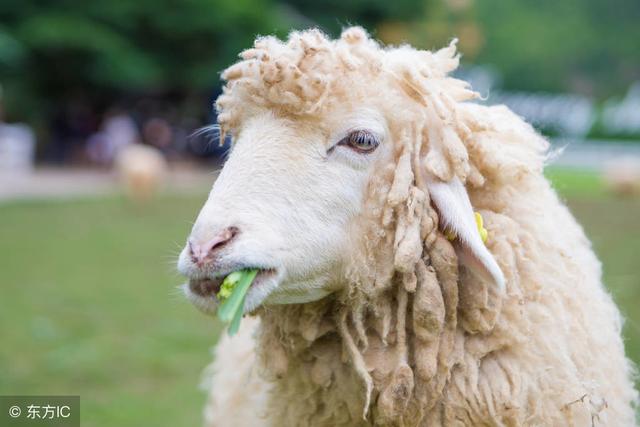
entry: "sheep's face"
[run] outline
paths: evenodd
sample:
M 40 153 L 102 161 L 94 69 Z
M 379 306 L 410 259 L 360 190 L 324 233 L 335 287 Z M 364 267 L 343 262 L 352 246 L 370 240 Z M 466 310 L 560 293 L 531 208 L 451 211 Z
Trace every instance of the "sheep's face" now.
M 190 278 L 190 284 L 184 287 L 188 298 L 198 307 L 207 312 L 215 310 L 217 304 L 215 294 L 223 277 L 233 271 L 244 268 L 259 268 L 260 272 L 247 295 L 245 309 L 251 311 L 261 304 L 297 303 L 316 300 L 339 288 L 344 281 L 344 267 L 348 263 L 350 227 L 361 210 L 368 177 L 375 165 L 390 155 L 390 144 L 385 143 L 389 133 L 383 116 L 374 109 L 360 109 L 354 111 L 331 114 L 336 119 L 320 123 L 309 120 L 293 121 L 278 117 L 268 111 L 257 112 L 239 127 L 231 153 L 194 225 L 188 242 L 179 259 L 179 270 Z
M 459 260 L 482 278 L 504 287 L 504 278 L 493 257 L 482 242 L 463 180 L 471 173 L 470 160 L 463 140 L 468 138 L 477 120 L 463 115 L 457 104 L 477 96 L 465 83 L 447 76 L 458 64 L 454 43 L 436 52 L 420 51 L 406 47 L 384 50 L 360 28 L 350 28 L 333 42 L 316 30 L 292 34 L 286 43 L 270 37 L 257 39 L 253 48 L 241 53 L 243 59 L 222 73 L 227 84 L 217 103 L 221 128 L 234 134 L 235 145 L 196 222 L 179 261 L 179 270 L 191 279 L 184 292 L 195 305 L 208 312 L 216 310 L 216 294 L 225 275 L 247 267 L 261 270 L 246 296 L 245 311 L 251 311 L 261 304 L 296 303 L 314 301 L 350 283 L 369 282 L 371 278 L 352 274 L 357 270 L 368 272 L 374 249 L 389 255 L 372 263 L 386 263 L 381 270 L 407 272 L 420 259 L 425 231 L 435 224 L 424 204 L 427 200 L 437 208 L 438 225 L 456 236 L 454 243 Z M 396 216 L 397 221 L 384 221 L 383 211 Z M 387 249 L 377 247 L 381 236 L 386 236 Z M 385 181 L 371 180 L 374 169 Z M 367 268 L 354 267 L 358 262 L 366 264 Z

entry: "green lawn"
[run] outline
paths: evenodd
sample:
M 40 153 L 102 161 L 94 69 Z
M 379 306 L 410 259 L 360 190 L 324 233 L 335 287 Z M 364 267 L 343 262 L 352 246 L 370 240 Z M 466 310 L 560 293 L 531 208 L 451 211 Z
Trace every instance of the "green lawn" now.
M 209 349 L 216 339 L 219 330 L 216 322 L 198 313 L 180 297 L 175 287 L 181 280 L 174 271 L 175 258 L 204 199 L 204 194 L 200 197 L 163 197 L 144 208 L 135 208 L 118 197 L 60 202 L 23 202 L 0 205 L 0 389 L 0 394 L 76 394 L 81 396 L 83 427 L 199 426 L 204 397 L 197 387 L 201 371 L 210 359 Z M 640 228 L 640 199 L 625 200 L 606 195 L 595 175 L 555 170 L 549 174 L 584 225 L 604 263 L 605 280 L 627 317 L 626 333 L 629 355 L 640 362 Z
M 198 389 L 201 370 L 210 360 L 210 349 L 218 334 L 217 322 L 198 313 L 175 290 L 181 280 L 174 270 L 176 256 L 190 229 L 190 225 L 204 199 L 204 195 L 197 198 L 166 197 L 143 209 L 132 207 L 119 198 L 65 202 L 35 202 L 0 205 L 0 373 L 0 394 L 72 394 L 81 396 L 82 427 L 199 426 L 204 396 Z

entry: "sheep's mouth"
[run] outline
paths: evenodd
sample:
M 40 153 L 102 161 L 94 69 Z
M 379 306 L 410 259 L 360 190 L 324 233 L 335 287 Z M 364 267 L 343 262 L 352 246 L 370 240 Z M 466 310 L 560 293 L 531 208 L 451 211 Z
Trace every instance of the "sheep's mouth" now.
M 223 275 L 217 275 L 213 277 L 208 277 L 195 279 L 193 278 L 189 280 L 188 286 L 190 291 L 195 295 L 202 298 L 213 298 L 217 300 L 217 295 L 227 274 Z M 258 268 L 258 273 L 252 283 L 251 288 L 259 287 L 264 281 L 275 276 L 276 274 L 276 270 L 272 268 Z M 247 267 L 247 269 L 257 268 L 255 267 Z

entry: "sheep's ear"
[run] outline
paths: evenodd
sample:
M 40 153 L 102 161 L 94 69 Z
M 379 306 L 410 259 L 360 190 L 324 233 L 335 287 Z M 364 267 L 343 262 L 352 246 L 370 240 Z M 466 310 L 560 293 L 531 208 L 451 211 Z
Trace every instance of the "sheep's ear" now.
M 432 201 L 438 210 L 442 229 L 446 230 L 451 236 L 455 235 L 454 246 L 460 262 L 478 276 L 495 284 L 500 290 L 504 290 L 505 282 L 504 276 L 494 258 L 483 243 L 475 220 L 474 213 L 468 195 L 464 186 L 458 178 L 454 177 L 450 182 L 444 182 L 434 178 L 429 179 L 428 186 Z

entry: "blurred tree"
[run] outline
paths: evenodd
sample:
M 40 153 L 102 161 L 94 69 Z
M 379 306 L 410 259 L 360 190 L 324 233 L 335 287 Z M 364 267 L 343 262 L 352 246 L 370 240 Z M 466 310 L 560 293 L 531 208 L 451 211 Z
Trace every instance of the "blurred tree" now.
M 286 3 L 302 12 L 324 30 L 334 35 L 338 34 L 343 27 L 350 25 L 360 25 L 375 31 L 376 26 L 382 22 L 389 21 L 396 21 L 405 22 L 413 19 L 417 16 L 423 16 L 430 1 L 400 0 L 391 1 L 385 0 L 353 0 L 349 1 L 339 0 L 326 0 L 321 2 L 312 0 L 286 0 Z
M 395 43 L 407 41 L 424 48 L 440 47 L 454 37 L 459 37 L 463 61 L 492 65 L 502 75 L 504 87 L 508 89 L 543 91 L 571 91 L 603 98 L 615 93 L 624 93 L 631 83 L 640 79 L 640 2 L 636 0 L 509 0 L 427 0 L 427 4 L 416 10 L 423 11 L 404 21 L 386 19 L 378 24 L 379 34 L 383 41 Z
M 496 65 L 503 75 L 505 88 L 527 90 L 572 91 L 604 98 L 614 93 L 624 93 L 633 81 L 640 79 L 640 2 L 636 0 L 514 0 L 507 2 L 496 0 L 483 0 L 476 3 L 477 18 L 485 33 L 487 43 L 478 60 Z
M 104 0 L 3 0 L 0 4 L 0 82 L 4 87 L 4 102 L 9 112 L 18 119 L 35 120 L 48 115 L 66 100 L 74 98 L 90 98 L 91 105 L 106 107 L 126 95 L 204 92 L 218 86 L 218 72 L 231 62 L 239 51 L 249 45 L 257 33 L 270 33 L 279 28 L 287 28 L 292 22 L 269 0 L 141 0 L 123 2 Z
M 140 0 L 123 2 L 104 0 L 1 0 L 0 5 L 0 80 L 5 108 L 9 117 L 36 122 L 52 116 L 60 105 L 80 99 L 88 100 L 94 109 L 103 109 L 123 99 L 147 96 L 169 97 L 172 104 L 179 98 L 193 107 L 194 100 L 205 100 L 219 85 L 218 72 L 235 59 L 237 52 L 249 45 L 256 34 L 283 34 L 293 28 L 317 25 L 335 36 L 344 25 L 361 24 L 384 41 L 395 43 L 407 41 L 425 48 L 439 47 L 455 36 L 459 37 L 464 61 L 494 65 L 502 75 L 505 88 L 512 89 L 562 91 L 574 90 L 598 96 L 624 91 L 632 81 L 640 78 L 640 3 L 636 0 L 396 0 L 324 0 L 183 0 Z

